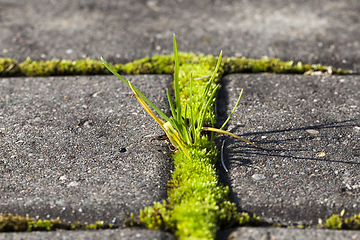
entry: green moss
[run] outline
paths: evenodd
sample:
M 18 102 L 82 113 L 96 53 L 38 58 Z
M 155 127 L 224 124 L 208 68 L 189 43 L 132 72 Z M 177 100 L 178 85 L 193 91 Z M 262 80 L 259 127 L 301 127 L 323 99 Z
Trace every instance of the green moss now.
M 174 163 L 175 169 L 173 175 L 173 179 L 169 182 L 168 201 L 161 204 L 156 202 L 153 207 L 148 207 L 141 211 L 140 218 L 140 222 L 147 227 L 157 229 L 175 230 L 175 235 L 181 239 L 214 239 L 217 231 L 222 226 L 231 226 L 239 221 L 240 218 L 249 223 L 249 219 L 243 219 L 243 215 L 239 216 L 236 210 L 236 206 L 228 201 L 228 187 L 223 187 L 218 182 L 215 167 L 217 149 L 215 148 L 214 143 L 210 142 L 206 137 L 202 137 L 200 146 L 191 146 L 187 150 L 191 157 L 191 161 L 181 150 L 174 154 Z
M 63 223 L 58 219 L 44 220 L 40 219 L 36 220 L 28 217 L 24 217 L 16 215 L 8 214 L 0 215 L 0 232 L 9 232 L 32 231 L 47 231 L 59 229 L 69 230 L 80 229 L 101 229 L 112 228 L 112 225 L 106 225 L 102 222 L 97 222 L 93 224 L 82 223 L 70 224 Z
M 27 60 L 22 63 L 20 63 L 21 72 L 26 76 L 46 76 L 55 75 L 56 69 L 56 67 L 59 61 L 55 60 L 46 61 L 33 61 L 29 58 L 27 58 Z
M 19 64 L 15 60 L 7 58 L 0 58 L 0 76 L 18 76 L 18 75 L 33 76 L 94 75 L 110 74 L 100 61 L 89 59 L 81 59 L 73 61 L 65 60 L 32 61 L 30 58 Z M 299 62 L 295 64 L 291 61 L 286 62 L 274 58 L 270 59 L 266 58 L 256 59 L 231 57 L 223 60 L 219 75 L 231 73 L 258 73 L 262 72 L 302 74 L 310 70 L 326 72 L 329 67 L 318 64 L 310 65 Z M 174 55 L 156 55 L 151 58 L 147 57 L 125 64 L 117 64 L 113 66 L 119 73 L 128 74 L 173 74 L 174 59 Z M 180 64 L 184 69 L 189 68 L 193 69 L 194 78 L 206 76 L 209 66 L 213 66 L 216 59 L 214 56 L 196 55 L 192 53 L 179 53 L 180 60 Z M 350 70 L 345 70 L 333 68 L 332 70 L 333 74 L 350 74 Z M 184 70 L 187 75 L 191 72 Z
M 235 58 L 233 57 L 224 59 L 223 64 L 223 68 L 225 73 L 256 73 L 267 72 L 271 73 L 294 74 L 302 74 L 311 70 L 315 71 L 328 72 L 328 66 L 323 66 L 319 64 L 315 64 L 311 65 L 307 64 L 303 65 L 300 61 L 296 65 L 291 61 L 286 62 L 276 58 L 268 59 L 270 58 L 252 59 L 243 57 L 241 58 Z M 333 74 L 350 74 L 350 70 L 345 70 L 333 68 L 332 70 Z
M 344 210 L 339 214 L 341 215 L 334 214 L 329 218 L 326 221 L 326 227 L 332 229 L 341 229 L 356 230 L 360 230 L 360 214 L 353 214 L 355 215 L 347 218 L 344 217 L 345 210 L 344 212 Z
M 120 74 L 121 73 L 130 74 L 162 74 L 171 73 L 173 72 L 174 58 L 173 56 L 166 55 L 164 56 L 155 56 L 152 58 L 146 57 L 142 59 L 131 62 L 124 65 L 115 65 L 115 69 L 119 69 Z
M 214 165 L 216 161 L 216 150 L 213 144 L 204 137 L 201 142 L 201 146 L 195 146 L 187 148 L 192 160 L 186 157 L 184 153 L 180 151 L 174 155 L 174 164 L 175 168 L 172 182 L 173 188 L 169 189 L 168 196 L 169 201 L 175 205 L 171 216 L 176 220 L 176 234 L 181 240 L 189 237 L 203 239 L 213 239 L 218 229 L 217 218 L 219 207 L 219 203 L 227 200 L 227 189 L 219 186 Z
M 273 222 L 272 227 L 282 227 L 282 224 L 280 223 L 274 223 Z
M 20 72 L 20 68 L 18 63 L 14 60 L 7 58 L 0 58 L 0 76 L 3 77 L 8 76 L 12 76 L 19 72 Z
M 20 62 L 21 73 L 27 76 L 51 76 L 62 75 L 91 75 L 108 74 L 107 70 L 100 61 L 97 61 L 89 59 L 82 59 L 74 61 L 64 60 L 37 61 L 33 61 L 29 58 L 21 64 Z
M 144 210 L 140 210 L 140 223 L 144 225 L 146 227 L 152 229 L 163 229 L 173 231 L 175 230 L 175 223 L 172 218 L 172 206 L 169 205 L 165 199 L 162 204 L 158 202 L 155 202 L 153 207 L 145 207 Z M 131 216 L 133 223 L 135 219 L 134 216 Z
M 20 231 L 26 231 L 28 228 L 28 223 L 31 219 L 27 217 L 13 216 L 15 215 L 7 214 L 3 214 L 5 215 L 0 215 L 0 232 Z
M 347 218 L 344 219 L 343 226 L 345 229 L 358 230 L 360 230 L 360 214 L 354 214 L 354 216 Z
M 341 229 L 342 227 L 342 222 L 339 216 L 340 215 L 333 214 L 331 217 L 326 220 L 326 226 L 331 229 Z

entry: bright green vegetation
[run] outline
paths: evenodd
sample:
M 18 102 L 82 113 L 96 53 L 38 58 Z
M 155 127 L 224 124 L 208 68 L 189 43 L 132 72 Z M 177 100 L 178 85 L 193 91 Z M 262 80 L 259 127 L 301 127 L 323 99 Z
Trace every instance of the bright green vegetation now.
M 25 62 L 19 63 L 12 59 L 4 58 L 0 58 L 0 77 L 23 76 L 48 76 L 71 75 L 96 75 L 109 74 L 108 70 L 104 66 L 101 61 L 89 59 L 81 59 L 73 61 L 65 60 L 32 61 L 29 57 Z M 295 64 L 291 61 L 286 62 L 278 59 L 270 59 L 264 58 L 260 59 L 240 58 L 228 58 L 224 57 L 219 70 L 219 74 L 240 73 L 259 73 L 263 72 L 276 73 L 293 73 L 302 74 L 310 70 L 317 71 L 326 72 L 329 67 L 316 64 L 312 65 L 299 63 Z M 174 70 L 174 55 L 163 55 L 161 56 L 154 56 L 151 58 L 147 57 L 125 64 L 109 65 L 114 69 L 121 74 L 172 74 Z M 195 65 L 199 63 L 207 63 L 211 66 L 211 63 L 216 63 L 216 59 L 214 56 L 196 55 L 192 53 L 179 53 L 179 60 L 184 72 L 190 73 L 186 69 L 191 67 L 194 79 L 198 76 L 204 77 L 209 69 L 198 69 Z M 349 70 L 336 69 L 332 68 L 332 74 L 350 74 Z
M 199 78 L 195 82 L 191 73 L 189 74 L 184 70 L 180 76 L 180 67 L 179 58 L 176 41 L 176 36 L 174 33 L 174 53 L 175 61 L 173 86 L 174 90 L 175 106 L 168 88 L 166 92 L 172 115 L 173 116 L 169 118 L 134 86 L 124 78 L 103 59 L 101 59 L 105 67 L 131 89 L 139 102 L 151 117 L 161 126 L 174 147 L 183 152 L 190 160 L 191 158 L 186 148 L 190 146 L 196 146 L 200 144 L 200 138 L 203 130 L 227 134 L 240 139 L 255 146 L 256 145 L 245 139 L 223 130 L 222 129 L 231 116 L 231 114 L 224 124 L 220 129 L 214 128 L 215 120 L 215 116 L 213 112 L 213 107 L 216 95 L 220 85 L 215 83 L 217 72 L 221 63 L 222 53 L 221 51 L 215 70 L 211 73 L 207 62 L 204 64 L 200 63 L 196 65 L 200 69 L 205 69 L 206 73 L 210 73 L 211 75 Z M 205 121 L 210 121 L 213 127 L 203 127 Z M 154 114 L 152 110 L 158 113 L 164 119 L 161 119 Z M 234 108 L 232 114 L 236 107 L 239 102 L 242 92 Z M 194 96 L 193 92 L 197 92 L 199 96 Z M 201 81 L 201 79 L 210 79 L 206 81 Z M 212 135 L 211 140 L 214 141 L 214 135 Z M 183 81 L 179 81 L 182 77 Z
M 0 215 L 0 232 L 5 232 L 28 231 L 47 231 L 59 229 L 69 230 L 82 229 L 103 229 L 112 228 L 112 224 L 106 225 L 101 221 L 91 224 L 83 223 L 70 224 L 62 223 L 59 219 L 45 220 L 36 220 L 28 217 L 24 217 L 10 214 Z
M 176 41 L 176 35 L 174 35 L 174 58 L 175 62 L 174 73 L 174 104 L 169 92 L 167 91 L 168 99 L 172 114 L 170 119 L 128 81 L 120 75 L 102 59 L 105 66 L 125 84 L 131 88 L 137 99 L 151 117 L 162 127 L 170 141 L 177 150 L 173 156 L 175 169 L 169 184 L 168 199 L 163 204 L 155 203 L 154 207 L 149 207 L 140 213 L 140 223 L 149 228 L 162 228 L 174 231 L 180 239 L 214 239 L 217 231 L 222 226 L 231 226 L 235 223 L 248 224 L 252 218 L 256 223 L 260 220 L 255 217 L 251 218 L 246 214 L 239 215 L 236 211 L 236 206 L 228 201 L 228 188 L 219 184 L 215 167 L 217 156 L 217 150 L 214 144 L 214 133 L 210 138 L 202 136 L 202 130 L 205 130 L 224 133 L 238 138 L 252 145 L 256 145 L 238 136 L 222 130 L 223 126 L 219 129 L 213 128 L 215 121 L 215 116 L 213 108 L 217 91 L 220 87 L 217 83 L 220 78 L 217 73 L 221 63 L 222 52 L 217 61 L 212 57 L 192 64 L 183 63 L 180 71 L 180 64 Z M 211 122 L 212 127 L 203 127 L 205 121 Z M 152 110 L 158 113 L 164 120 L 157 117 Z M 192 72 L 193 68 L 196 72 L 194 80 Z M 132 216 L 130 221 L 134 222 L 136 218 Z M 239 103 L 240 97 L 235 106 Z
M 319 64 L 303 64 L 299 62 L 295 65 L 293 61 L 284 62 L 279 59 L 275 58 L 270 59 L 268 58 L 255 59 L 241 58 L 236 58 L 227 58 L 224 62 L 223 67 L 224 73 L 256 73 L 267 72 L 271 73 L 294 74 L 303 74 L 309 71 L 314 71 L 327 72 L 329 68 L 328 66 L 323 66 Z M 340 68 L 332 68 L 332 73 L 341 75 L 346 74 L 350 74 L 350 70 L 343 70 Z
M 217 231 L 221 228 L 231 227 L 235 225 L 239 226 L 250 225 L 254 226 L 260 224 L 260 218 L 255 215 L 250 216 L 246 213 L 237 213 L 235 204 L 228 201 L 228 193 L 229 189 L 219 184 L 215 168 L 217 151 L 213 142 L 209 141 L 206 137 L 202 137 L 199 145 L 186 148 L 191 156 L 190 160 L 181 150 L 174 154 L 174 164 L 175 168 L 172 179 L 169 183 L 168 200 L 161 203 L 154 203 L 154 207 L 146 207 L 140 214 L 139 221 L 134 218 L 129 219 L 129 224 L 141 224 L 148 228 L 169 230 L 174 231 L 176 236 L 180 239 L 214 239 Z
M 334 214 L 329 218 L 326 221 L 326 227 L 332 229 L 341 229 L 356 230 L 360 230 L 360 214 L 354 214 L 354 216 L 347 218 L 344 217 L 345 211 L 346 210 L 342 210 L 340 214 L 341 215 Z
M 169 183 L 168 198 L 163 204 L 155 203 L 153 207 L 147 207 L 140 214 L 140 223 L 149 228 L 161 228 L 174 231 L 176 236 L 182 239 L 214 239 L 221 226 L 231 226 L 235 223 L 240 224 L 248 224 L 252 218 L 255 223 L 261 221 L 255 216 L 251 218 L 245 214 L 239 215 L 236 211 L 236 206 L 228 201 L 228 188 L 219 184 L 215 167 L 217 156 L 217 150 L 214 144 L 214 134 L 211 135 L 210 139 L 206 136 L 202 136 L 202 130 L 219 132 L 231 135 L 251 144 L 252 143 L 228 132 L 213 128 L 215 121 L 215 116 L 213 108 L 217 91 L 220 87 L 217 83 L 220 78 L 218 72 L 221 62 L 222 52 L 216 64 L 215 58 L 209 57 L 189 63 L 183 60 L 180 68 L 179 55 L 177 51 L 176 36 L 174 34 L 174 81 L 173 85 L 175 97 L 175 106 L 168 90 L 167 93 L 172 115 L 170 119 L 162 112 L 128 81 L 121 76 L 103 60 L 104 65 L 116 76 L 132 89 L 137 99 L 148 113 L 163 129 L 171 142 L 178 151 L 173 155 L 175 170 Z M 166 122 L 155 116 L 151 109 L 157 112 Z M 205 121 L 211 122 L 212 127 L 203 127 Z M 134 224 L 135 218 L 131 216 L 130 224 Z M 191 73 L 195 68 L 195 74 Z
M 304 73 L 311 70 L 325 72 L 329 69 L 319 65 L 304 65 L 300 63 L 284 62 L 278 59 L 267 59 L 225 58 L 221 60 L 221 53 L 219 59 L 213 56 L 196 55 L 191 53 L 177 53 L 175 40 L 174 55 L 157 56 L 144 58 L 124 65 L 120 64 L 113 65 L 89 59 L 85 59 L 73 61 L 64 60 L 36 61 L 27 60 L 19 65 L 16 61 L 9 59 L 0 59 L 0 76 L 36 76 L 108 74 L 108 69 L 130 87 L 141 104 L 145 109 L 163 129 L 172 143 L 179 150 L 173 155 L 175 168 L 171 180 L 168 185 L 168 199 L 162 203 L 157 203 L 142 210 L 137 220 L 132 214 L 128 220 L 129 225 L 139 224 L 149 228 L 172 230 L 179 239 L 214 239 L 217 231 L 223 227 L 250 225 L 258 225 L 261 219 L 255 215 L 251 216 L 246 213 L 237 213 L 235 204 L 228 201 L 228 188 L 221 185 L 218 181 L 215 165 L 218 151 L 214 144 L 215 133 L 208 137 L 202 134 L 204 130 L 216 131 L 213 127 L 216 119 L 213 107 L 218 89 L 220 79 L 224 74 L 245 72 L 250 73 L 268 72 L 273 73 Z M 172 111 L 172 118 L 168 117 L 163 113 L 129 82 L 117 74 L 158 74 L 163 73 L 174 74 L 174 81 L 175 105 L 168 93 L 170 107 Z M 5 214 L 0 220 L 0 231 L 52 230 L 57 228 L 70 229 L 107 228 L 101 221 L 91 225 L 77 223 L 73 225 L 62 224 L 58 219 L 52 220 L 35 220 Z M 338 220 L 334 216 L 327 221 L 327 227 L 339 226 Z M 339 69 L 332 69 L 333 73 L 342 74 L 350 73 Z M 211 127 L 203 127 L 205 122 L 210 123 Z M 157 117 L 152 110 L 158 113 L 164 120 Z M 350 221 L 356 222 L 360 215 Z M 239 138 L 248 143 L 253 144 L 245 139 Z M 345 225 L 341 221 L 340 228 Z
M 17 74 L 21 72 L 18 63 L 14 60 L 7 58 L 0 58 L 0 75 L 1 77 L 6 76 L 12 76 Z
M 103 65 L 99 61 L 95 61 L 90 59 L 82 59 L 74 61 L 64 60 L 37 61 L 31 61 L 31 59 L 27 59 L 27 60 L 19 64 L 21 71 L 21 73 L 27 76 L 39 76 L 62 75 L 89 75 L 104 74 L 105 69 Z

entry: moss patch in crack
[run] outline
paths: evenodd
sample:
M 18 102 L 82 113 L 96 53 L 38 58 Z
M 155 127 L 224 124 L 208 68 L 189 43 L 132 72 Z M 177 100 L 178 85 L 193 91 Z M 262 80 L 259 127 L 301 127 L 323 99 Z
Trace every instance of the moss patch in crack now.
M 128 219 L 129 225 L 140 224 L 148 228 L 172 230 L 179 239 L 214 239 L 218 230 L 222 227 L 228 227 L 235 224 L 242 225 L 259 223 L 260 219 L 255 215 L 252 217 L 245 213 L 238 214 L 236 210 L 236 205 L 228 200 L 228 196 L 229 188 L 223 186 L 218 182 L 218 178 L 215 166 L 217 159 L 217 150 L 213 141 L 204 134 L 200 140 L 186 146 L 186 150 L 179 150 L 173 155 L 174 161 L 174 171 L 168 185 L 168 200 L 162 203 L 155 203 L 153 207 L 146 207 L 140 214 L 138 222 L 133 215 Z M 215 80 L 209 86 L 209 80 L 216 65 L 217 59 L 211 56 L 203 56 L 203 58 L 196 58 L 193 54 L 192 58 L 180 61 L 179 82 L 181 109 L 187 109 L 188 115 L 185 114 L 186 110 L 182 113 L 184 118 L 189 118 L 190 106 L 197 109 L 201 101 L 204 101 L 204 93 L 207 88 L 217 89 L 216 85 L 224 71 L 222 70 L 215 75 Z M 205 120 L 211 123 L 215 123 L 215 115 L 213 107 L 209 107 Z M 211 97 L 210 105 L 213 105 L 215 99 Z M 190 81 L 191 77 L 195 77 L 195 81 Z M 190 102 L 190 92 L 193 97 Z M 178 78 L 175 72 L 174 79 Z M 192 123 L 191 118 L 188 122 Z M 174 85 L 177 86 L 175 81 Z
M 172 217 L 176 223 L 176 235 L 181 239 L 191 238 L 206 239 L 213 239 L 221 224 L 230 224 L 235 221 L 236 209 L 235 205 L 228 202 L 228 188 L 219 185 L 215 168 L 215 164 L 217 155 L 217 150 L 212 142 L 205 137 L 203 137 L 199 146 L 193 146 L 187 149 L 191 156 L 191 161 L 180 151 L 174 154 L 174 163 L 175 169 L 172 176 L 171 187 L 168 192 L 168 198 L 170 203 L 175 204 L 172 213 Z M 224 222 L 224 220 L 229 220 L 229 223 Z
M 173 179 L 169 182 L 168 199 L 163 204 L 155 203 L 153 207 L 147 207 L 140 213 L 139 222 L 133 217 L 129 220 L 130 224 L 141 224 L 148 228 L 169 230 L 174 231 L 176 236 L 180 239 L 214 239 L 218 230 L 223 227 L 251 225 L 258 225 L 261 219 L 255 215 L 250 216 L 246 213 L 238 213 L 236 210 L 236 205 L 228 200 L 228 193 L 229 189 L 219 184 L 215 166 L 217 155 L 217 150 L 213 142 L 210 142 L 205 136 L 200 140 L 200 145 L 192 146 L 187 149 L 191 156 L 191 161 L 181 150 L 174 154 L 174 163 L 175 169 L 172 175 Z
M 334 214 L 329 218 L 326 221 L 326 227 L 330 229 L 337 229 L 356 230 L 360 230 L 360 214 L 354 214 L 353 216 L 349 217 L 348 218 L 344 217 L 345 211 L 344 209 L 340 214 Z M 320 227 L 323 227 L 321 224 Z
M 97 75 L 110 74 L 100 61 L 90 59 L 68 60 L 33 61 L 29 58 L 20 64 L 15 60 L 7 58 L 0 58 L 0 77 L 23 76 L 53 76 L 76 75 Z M 293 73 L 302 74 L 311 71 L 328 72 L 330 67 L 317 64 L 310 65 L 299 62 L 295 64 L 291 61 L 286 62 L 274 58 L 270 59 L 266 58 L 256 59 L 230 57 L 232 58 L 224 58 L 221 66 L 223 73 L 259 73 L 263 72 L 278 73 Z M 150 58 L 146 57 L 126 64 L 116 64 L 111 66 L 121 74 L 173 74 L 174 59 L 174 55 L 157 55 Z M 215 61 L 216 57 L 209 55 L 196 55 L 192 53 L 179 53 L 180 60 L 180 64 L 192 66 L 196 63 Z M 331 68 L 332 74 L 350 74 L 350 70 L 346 70 Z M 194 69 L 193 74 L 198 73 Z
M 100 61 L 97 61 L 89 59 L 82 59 L 74 61 L 66 60 L 60 60 L 38 61 L 32 61 L 29 57 L 27 60 L 19 64 L 20 70 L 23 75 L 28 76 L 48 76 L 79 75 L 94 75 L 105 74 L 107 70 Z
M 0 58 L 0 75 L 1 77 L 6 76 L 13 76 L 20 72 L 20 68 L 18 62 L 12 59 L 6 58 Z
M 59 229 L 70 230 L 81 229 L 85 230 L 86 229 L 105 229 L 112 228 L 111 224 L 106 225 L 104 222 L 100 221 L 93 224 L 83 223 L 78 222 L 74 224 L 69 224 L 63 223 L 58 219 L 60 218 L 48 220 L 34 219 L 28 217 L 24 217 L 16 215 L 8 214 L 0 215 L 0 232 L 10 232 L 33 231 L 47 231 Z
M 264 57 L 260 59 L 242 58 L 236 58 L 232 57 L 224 59 L 222 67 L 225 73 L 256 73 L 267 72 L 271 73 L 294 74 L 302 74 L 306 73 L 310 71 L 316 71 L 325 73 L 330 71 L 335 74 L 348 74 L 351 72 L 348 70 L 343 70 L 340 68 L 336 69 L 328 66 L 324 66 L 319 64 L 303 64 L 299 62 L 295 65 L 293 61 L 284 62 L 279 59 L 275 58 L 271 58 L 271 59 Z

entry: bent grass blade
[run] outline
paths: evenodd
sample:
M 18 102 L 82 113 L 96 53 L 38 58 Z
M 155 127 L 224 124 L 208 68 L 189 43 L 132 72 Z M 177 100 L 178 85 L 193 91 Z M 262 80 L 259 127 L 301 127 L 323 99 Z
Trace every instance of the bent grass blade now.
M 253 143 L 246 139 L 234 134 L 230 132 L 215 128 L 209 127 L 202 127 L 202 130 L 209 131 L 217 132 L 218 133 L 222 133 L 233 137 L 241 140 L 256 147 L 260 147 L 259 146 Z
M 230 119 L 235 111 L 238 105 L 243 93 L 243 89 L 241 89 L 241 92 L 239 97 L 232 111 L 222 126 L 221 126 L 220 130 L 222 130 Z
M 179 136 L 179 134 L 172 126 L 170 122 L 166 122 L 156 116 L 146 104 L 144 100 L 139 96 L 135 90 L 135 89 L 132 84 L 128 81 L 130 87 L 134 93 L 134 94 L 139 102 L 146 111 L 160 126 L 164 131 L 171 142 L 176 148 L 180 148 L 189 159 L 191 159 L 187 152 L 185 148 L 185 144 L 184 143 Z

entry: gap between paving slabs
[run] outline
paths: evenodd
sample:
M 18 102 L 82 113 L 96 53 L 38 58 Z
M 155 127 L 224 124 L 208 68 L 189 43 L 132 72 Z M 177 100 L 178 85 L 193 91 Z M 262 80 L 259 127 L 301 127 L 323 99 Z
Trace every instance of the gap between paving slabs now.
M 23 76 L 58 76 L 81 75 L 93 75 L 110 74 L 101 61 L 89 59 L 65 60 L 32 61 L 29 57 L 26 61 L 19 63 L 15 59 L 4 58 L 0 58 L 0 77 Z M 349 70 L 344 70 L 340 68 L 336 69 L 329 66 L 323 66 L 319 64 L 303 64 L 299 62 L 295 64 L 291 61 L 286 62 L 275 58 L 267 59 L 269 58 L 253 59 L 247 58 L 225 57 L 223 59 L 220 74 L 235 73 L 259 73 L 263 72 L 276 73 L 309 74 L 316 74 L 327 72 L 331 74 L 350 74 L 355 73 Z M 125 64 L 120 64 L 110 65 L 120 74 L 173 74 L 174 60 L 173 55 L 156 55 L 151 58 L 147 57 Z M 196 65 L 202 61 L 206 61 L 214 58 L 214 56 L 196 55 L 192 53 L 179 53 L 180 61 Z M 199 69 L 194 69 L 193 72 L 195 72 Z
M 329 68 L 318 65 L 311 66 L 299 64 L 293 66 L 293 63 L 278 61 L 280 60 L 269 59 L 253 60 L 228 58 L 222 63 L 222 67 L 218 76 L 218 81 L 221 74 L 232 72 L 260 72 L 264 71 L 292 73 L 302 73 L 306 71 L 316 71 L 329 72 Z M 173 68 L 173 58 L 170 54 L 169 56 L 158 56 L 151 59 L 145 58 L 126 65 L 119 65 L 119 72 L 132 73 L 171 73 Z M 187 83 L 190 71 L 193 72 L 195 78 L 204 76 L 209 74 L 214 67 L 216 59 L 212 56 L 196 56 L 192 54 L 181 54 L 181 75 Z M 165 227 L 163 220 L 156 222 L 160 217 L 159 213 L 165 216 L 168 214 L 160 211 L 169 211 L 166 208 L 166 203 L 162 204 L 157 204 L 152 208 L 145 209 L 143 217 L 143 223 L 149 227 Z M 29 70 L 26 75 L 46 73 L 46 62 L 39 63 L 28 60 L 28 66 L 24 65 L 19 69 L 24 69 Z M 210 209 L 209 217 L 212 218 L 211 221 L 219 223 L 219 219 L 215 219 L 221 215 L 216 216 L 216 211 L 219 210 L 219 201 L 225 203 L 227 198 L 227 189 L 225 188 L 220 191 L 213 209 Z M 210 166 L 214 165 L 216 158 L 216 150 L 213 144 L 205 140 L 203 146 L 207 145 L 208 149 L 214 149 L 206 153 L 210 153 Z M 71 62 L 69 72 L 56 70 L 51 74 L 79 74 L 79 70 L 74 70 L 77 63 Z M 102 67 L 94 68 L 91 66 L 98 61 L 84 60 L 83 64 L 89 69 L 101 69 L 95 73 L 106 73 L 101 71 Z M 3 69 L 2 75 L 10 75 L 11 71 L 17 68 L 15 62 Z M 207 237 L 214 236 L 219 227 L 214 222 L 214 226 L 210 227 L 209 232 L 205 233 Z M 228 215 L 229 212 L 226 213 L 221 216 L 229 216 L 228 223 L 233 221 L 238 217 Z M 236 215 L 233 211 L 233 205 L 226 203 L 229 211 Z M 52 69 L 58 69 L 60 65 L 58 60 Z M 176 176 L 170 184 L 176 186 Z M 214 188 L 219 187 L 215 179 Z M 173 225 L 165 226 L 169 229 L 173 228 Z M 347 73 L 340 70 L 335 70 L 339 73 Z M 191 209 L 191 206 L 186 206 L 186 209 Z M 217 176 L 213 168 L 211 171 Z M 183 92 L 186 96 L 186 87 Z M 14 74 L 19 74 L 16 70 Z M 81 72 L 86 74 L 86 70 Z M 174 199 L 174 201 L 179 201 L 179 199 Z M 185 223 L 189 219 L 184 219 Z M 227 222 L 223 218 L 222 222 Z M 183 217 L 186 215 L 183 211 Z M 54 65 L 54 61 L 50 64 Z M 204 69 L 204 64 L 207 65 Z

